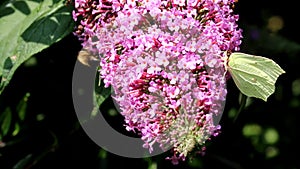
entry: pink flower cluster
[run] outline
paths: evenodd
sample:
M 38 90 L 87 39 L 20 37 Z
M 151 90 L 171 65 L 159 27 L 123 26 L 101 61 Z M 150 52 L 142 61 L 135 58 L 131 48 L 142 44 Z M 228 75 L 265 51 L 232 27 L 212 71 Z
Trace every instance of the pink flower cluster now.
M 220 130 L 218 123 L 227 94 L 225 72 L 222 57 L 224 51 L 237 51 L 241 42 L 241 31 L 237 25 L 238 15 L 234 15 L 232 8 L 235 0 L 94 0 L 75 0 L 74 18 L 79 24 L 76 33 L 83 42 L 83 46 L 99 54 L 101 67 L 100 74 L 106 87 L 112 86 L 114 90 L 113 98 L 120 108 L 120 113 L 124 116 L 127 130 L 141 133 L 141 139 L 145 142 L 144 147 L 153 150 L 153 144 L 158 143 L 162 149 L 172 148 L 174 154 L 170 159 L 175 163 L 186 158 L 196 147 L 204 147 L 205 142 L 212 136 L 216 136 Z

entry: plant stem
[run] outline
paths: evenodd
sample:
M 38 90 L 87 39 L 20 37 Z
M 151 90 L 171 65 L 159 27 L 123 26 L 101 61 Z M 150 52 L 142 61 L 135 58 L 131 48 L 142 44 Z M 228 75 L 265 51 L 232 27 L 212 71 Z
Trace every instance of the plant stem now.
M 247 96 L 242 93 L 241 94 L 241 98 L 240 105 L 239 109 L 236 114 L 233 121 L 235 124 L 235 122 L 237 119 L 240 113 L 245 107 L 247 99 Z

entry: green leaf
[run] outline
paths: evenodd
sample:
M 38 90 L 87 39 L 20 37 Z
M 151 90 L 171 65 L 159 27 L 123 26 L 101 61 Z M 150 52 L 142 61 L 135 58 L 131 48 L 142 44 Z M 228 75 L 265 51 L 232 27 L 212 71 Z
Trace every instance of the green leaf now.
M 243 94 L 249 97 L 253 97 L 262 99 L 262 100 L 266 101 L 269 96 L 274 93 L 275 89 L 275 83 L 280 75 L 286 72 L 279 66 L 279 65 L 272 60 L 264 57 L 251 55 L 238 52 L 234 52 L 229 57 L 227 65 L 227 69 L 231 75 L 236 85 Z
M 1 131 L 2 136 L 6 136 L 8 134 L 10 127 L 12 119 L 12 113 L 10 108 L 8 106 L 8 109 L 7 107 L 3 113 L 0 117 Z
M 30 93 L 26 93 L 25 95 L 20 101 L 16 108 L 16 110 L 18 113 L 19 118 L 22 122 L 25 118 L 27 105 L 27 103 L 28 99 L 30 95 Z
M 12 136 L 16 136 L 20 131 L 21 128 L 19 124 L 17 123 L 15 123 L 14 130 L 12 133 Z
M 67 6 L 64 4 L 64 0 L 15 0 L 5 2 L 0 8 L 0 28 L 1 32 L 0 37 L 0 94 L 8 84 L 17 68 L 25 61 L 33 55 L 48 47 L 52 44 L 60 40 L 73 31 L 74 22 L 71 16 L 72 6 Z
M 111 93 L 111 89 L 110 87 L 106 88 L 104 87 L 104 83 L 101 83 L 101 79 L 99 77 L 99 71 L 97 71 L 95 83 L 94 98 L 94 105 L 95 105 L 93 110 L 91 114 L 91 117 L 95 117 L 97 114 L 99 108 L 105 100 L 109 97 Z
M 29 164 L 32 158 L 32 154 L 29 154 L 24 157 L 24 158 L 17 162 L 18 163 L 14 165 L 13 168 L 14 169 L 24 169 L 26 166 L 27 165 Z

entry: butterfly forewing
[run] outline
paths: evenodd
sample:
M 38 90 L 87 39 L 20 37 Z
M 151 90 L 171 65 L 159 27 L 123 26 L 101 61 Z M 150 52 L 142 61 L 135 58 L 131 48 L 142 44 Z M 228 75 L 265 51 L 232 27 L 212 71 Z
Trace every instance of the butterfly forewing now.
M 271 59 L 260 56 L 251 55 L 238 52 L 236 52 L 231 55 L 229 59 L 233 59 L 235 63 L 240 64 L 247 65 L 251 67 L 251 69 L 257 68 L 260 72 L 262 72 L 266 73 L 268 77 L 267 80 L 270 81 L 275 84 L 276 81 L 279 76 L 285 72 L 277 63 L 272 60 Z

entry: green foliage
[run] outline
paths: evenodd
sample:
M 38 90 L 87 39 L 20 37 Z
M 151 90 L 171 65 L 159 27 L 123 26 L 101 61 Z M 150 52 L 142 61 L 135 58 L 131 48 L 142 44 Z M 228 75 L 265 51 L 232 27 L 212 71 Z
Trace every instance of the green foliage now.
M 26 93 L 25 95 L 20 101 L 16 108 L 17 113 L 18 111 L 18 116 L 21 121 L 24 121 L 26 113 L 27 103 L 28 99 L 30 95 L 30 93 Z
M 63 0 L 38 0 L 34 1 L 28 0 L 16 0 L 4 2 L 0 8 L 0 28 L 1 32 L 0 37 L 0 94 L 8 84 L 17 68 L 25 61 L 33 55 L 48 47 L 52 44 L 58 41 L 68 34 L 73 31 L 73 21 L 71 15 L 72 7 L 65 4 Z
M 110 96 L 111 92 L 111 87 L 106 88 L 105 89 L 103 81 L 102 83 L 100 78 L 99 80 L 99 71 L 97 71 L 95 82 L 94 97 L 94 106 L 95 104 L 93 111 L 91 112 L 91 116 L 92 118 L 96 116 L 98 112 L 99 107 L 100 107 L 105 100 Z
M 1 113 L 0 114 L 0 141 L 6 136 L 8 135 L 15 136 L 19 133 L 21 129 L 21 125 L 25 119 L 27 108 L 27 102 L 30 95 L 29 93 L 26 93 L 22 99 L 19 102 L 16 108 L 14 109 L 11 107 L 6 107 L 4 111 Z M 14 116 L 14 114 L 17 114 L 17 117 Z
M 8 134 L 11 124 L 12 118 L 12 113 L 10 108 L 8 108 L 10 107 L 6 108 L 4 112 L 1 114 L 0 118 L 1 126 L 0 139 Z
M 13 169 L 22 169 L 26 168 L 26 164 L 27 166 L 29 162 L 30 163 L 31 158 L 32 160 L 32 154 L 29 154 L 27 155 L 16 163 L 13 167 Z
M 245 137 L 250 140 L 252 145 L 255 149 L 257 151 L 261 153 L 264 153 L 266 158 L 272 158 L 278 155 L 279 155 L 277 144 L 278 144 L 279 140 L 280 137 L 278 132 L 275 128 L 271 127 L 262 127 L 264 126 L 257 124 L 253 123 L 251 124 L 247 124 L 243 126 L 242 132 Z

